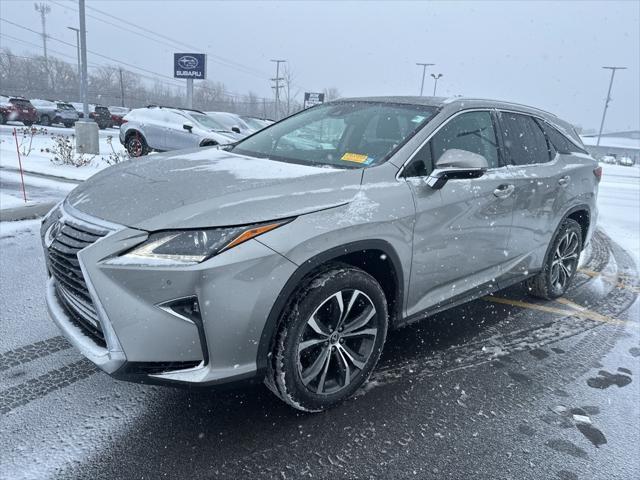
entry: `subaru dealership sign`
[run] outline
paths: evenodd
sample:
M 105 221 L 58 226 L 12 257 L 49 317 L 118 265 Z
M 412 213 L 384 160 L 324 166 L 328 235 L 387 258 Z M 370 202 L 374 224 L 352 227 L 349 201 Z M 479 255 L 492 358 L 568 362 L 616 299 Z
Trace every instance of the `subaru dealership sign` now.
M 174 77 L 178 78 L 197 79 L 202 80 L 206 78 L 206 55 L 199 53 L 174 53 Z

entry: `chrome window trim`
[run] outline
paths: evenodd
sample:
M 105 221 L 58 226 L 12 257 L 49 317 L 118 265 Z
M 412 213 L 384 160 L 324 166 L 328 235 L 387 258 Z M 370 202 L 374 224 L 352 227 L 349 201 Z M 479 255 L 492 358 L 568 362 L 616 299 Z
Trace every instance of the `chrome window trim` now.
M 468 109 L 461 110 L 455 113 L 443 121 L 414 151 L 402 165 L 396 174 L 396 180 L 402 180 L 401 176 L 404 170 L 417 154 L 433 137 L 436 134 L 446 125 L 456 117 L 462 114 L 472 112 L 486 112 L 490 113 L 497 110 L 495 107 L 477 107 Z M 489 169 L 487 169 L 493 171 L 508 166 L 506 165 Z

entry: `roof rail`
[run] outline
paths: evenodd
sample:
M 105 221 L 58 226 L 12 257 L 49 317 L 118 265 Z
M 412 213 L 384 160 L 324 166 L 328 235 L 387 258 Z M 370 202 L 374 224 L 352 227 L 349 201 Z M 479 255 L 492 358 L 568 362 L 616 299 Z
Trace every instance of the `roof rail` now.
M 455 101 L 481 101 L 498 102 L 506 105 L 510 105 L 519 107 L 523 107 L 550 115 L 557 118 L 556 114 L 539 108 L 515 102 L 474 97 L 455 96 L 453 97 L 448 97 L 443 103 L 451 103 Z
M 162 105 L 151 104 L 144 107 L 147 108 L 161 108 L 176 110 L 187 111 L 194 112 L 202 114 L 205 114 L 205 112 L 196 109 L 192 109 L 179 107 L 168 106 Z

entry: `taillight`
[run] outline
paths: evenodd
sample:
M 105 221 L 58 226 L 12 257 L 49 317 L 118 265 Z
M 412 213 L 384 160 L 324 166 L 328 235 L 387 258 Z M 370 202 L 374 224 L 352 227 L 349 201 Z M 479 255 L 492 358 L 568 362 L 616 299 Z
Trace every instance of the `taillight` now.
M 600 165 L 593 170 L 593 173 L 599 183 L 601 181 L 603 173 L 602 167 Z

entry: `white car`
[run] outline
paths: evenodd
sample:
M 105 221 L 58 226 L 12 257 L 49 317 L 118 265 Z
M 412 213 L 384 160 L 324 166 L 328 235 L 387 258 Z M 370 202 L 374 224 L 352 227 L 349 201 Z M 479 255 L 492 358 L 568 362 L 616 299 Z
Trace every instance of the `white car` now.
M 632 166 L 635 164 L 634 163 L 633 159 L 627 156 L 622 156 L 618 158 L 618 161 L 619 165 L 628 166 Z
M 600 162 L 608 164 L 616 164 L 616 159 L 614 156 L 610 155 L 605 155 L 600 158 Z
M 120 141 L 125 147 L 132 158 L 145 155 L 151 151 L 169 151 L 204 146 L 223 145 L 233 143 L 238 140 L 235 133 L 226 130 L 212 118 L 201 111 L 157 106 L 150 106 L 143 108 L 135 109 L 124 116 L 119 135 Z

